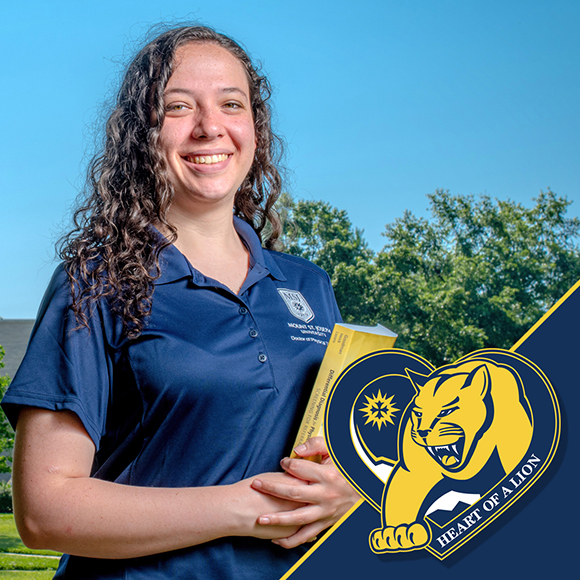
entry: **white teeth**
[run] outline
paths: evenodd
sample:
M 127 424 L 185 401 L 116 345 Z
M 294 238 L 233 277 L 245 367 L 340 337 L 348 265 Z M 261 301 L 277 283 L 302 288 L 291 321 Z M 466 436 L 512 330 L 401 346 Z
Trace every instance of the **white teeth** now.
M 188 161 L 198 164 L 212 164 L 220 162 L 225 160 L 229 156 L 226 154 L 220 154 L 218 155 L 209 155 L 201 156 L 187 157 Z
M 451 447 L 455 454 L 459 454 L 458 453 L 457 449 L 456 444 L 453 444 Z

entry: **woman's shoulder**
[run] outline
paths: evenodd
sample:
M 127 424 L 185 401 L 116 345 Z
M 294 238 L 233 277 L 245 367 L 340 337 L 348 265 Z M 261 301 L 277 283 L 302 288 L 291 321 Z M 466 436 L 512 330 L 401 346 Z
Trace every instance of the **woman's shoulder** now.
M 73 308 L 74 299 L 82 293 L 90 292 L 88 285 L 78 273 L 72 272 L 66 262 L 61 262 L 56 267 L 46 289 L 40 304 L 33 333 L 41 327 L 45 328 L 56 336 L 68 337 L 82 335 L 85 331 L 90 333 L 98 329 L 102 330 L 116 328 L 115 319 L 108 300 L 102 297 L 98 297 L 94 300 L 87 300 L 81 306 L 80 311 Z
M 301 274 L 306 275 L 314 275 L 318 276 L 326 282 L 331 282 L 326 271 L 312 262 L 304 258 L 274 250 L 263 250 L 276 264 L 284 274 L 289 275 L 287 274 L 297 275 Z
M 60 262 L 55 268 L 47 287 L 42 301 L 40 307 L 41 312 L 50 304 L 55 305 L 55 303 L 59 304 L 62 308 L 68 308 L 72 303 L 73 292 L 77 292 L 86 286 L 82 281 L 80 276 L 71 271 L 68 265 L 64 262 Z
M 67 309 L 72 302 L 72 290 L 70 282 L 70 278 L 67 272 L 65 264 L 61 262 L 56 267 L 49 282 L 41 302 L 39 309 L 39 317 L 51 305 L 60 305 L 61 309 Z

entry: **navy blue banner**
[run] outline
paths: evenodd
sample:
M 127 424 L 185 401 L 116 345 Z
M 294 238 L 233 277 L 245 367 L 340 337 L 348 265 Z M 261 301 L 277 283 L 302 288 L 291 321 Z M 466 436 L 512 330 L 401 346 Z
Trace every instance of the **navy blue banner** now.
M 285 578 L 311 580 L 315 575 L 340 579 L 373 575 L 402 574 L 412 578 L 424 575 L 431 579 L 488 579 L 492 577 L 524 577 L 537 578 L 544 574 L 554 577 L 563 576 L 576 568 L 574 557 L 578 536 L 576 524 L 579 515 L 576 500 L 580 454 L 580 421 L 573 418 L 573 413 L 580 408 L 580 369 L 577 364 L 580 351 L 580 282 L 514 347 L 513 352 L 530 361 L 541 370 L 554 390 L 560 409 L 559 441 L 552 460 L 535 483 L 499 516 L 491 521 L 465 544 L 442 560 L 425 549 L 407 552 L 374 554 L 369 547 L 369 532 L 382 524 L 377 506 L 368 502 L 376 499 L 381 486 L 370 475 L 369 497 L 298 565 Z M 514 492 L 536 473 L 538 466 L 546 460 L 546 447 L 538 455 L 532 439 L 532 445 L 505 485 L 490 490 L 481 501 L 481 513 L 491 512 L 509 498 L 510 490 Z M 450 542 L 455 534 L 448 528 L 441 528 L 439 543 L 444 552 L 446 532 Z M 364 400 L 382 400 L 383 391 Z M 384 421 L 385 430 L 390 422 Z

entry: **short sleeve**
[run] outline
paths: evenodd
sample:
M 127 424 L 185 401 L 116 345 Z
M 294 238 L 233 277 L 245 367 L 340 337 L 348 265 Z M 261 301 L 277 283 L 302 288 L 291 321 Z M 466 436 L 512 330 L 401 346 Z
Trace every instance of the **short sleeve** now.
M 71 297 L 67 273 L 62 265 L 56 269 L 42 301 L 25 356 L 13 380 L 2 401 L 2 406 L 11 424 L 16 427 L 20 407 L 28 406 L 57 411 L 68 410 L 77 414 L 98 450 L 101 437 L 105 430 L 112 372 L 112 364 L 106 335 L 107 325 L 100 305 L 94 306 L 90 313 L 88 327 L 80 327 L 70 309 Z

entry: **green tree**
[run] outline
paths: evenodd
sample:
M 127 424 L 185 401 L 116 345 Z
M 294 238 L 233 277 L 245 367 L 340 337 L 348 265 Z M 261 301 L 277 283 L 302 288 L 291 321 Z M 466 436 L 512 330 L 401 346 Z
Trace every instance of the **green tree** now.
M 578 244 L 580 220 L 565 217 L 569 202 L 550 191 L 541 192 L 531 209 L 511 201 L 492 200 L 488 197 L 458 196 L 442 190 L 429 195 L 432 217 L 429 221 L 406 212 L 403 217 L 386 226 L 387 245 L 375 258 L 379 274 L 376 288 L 381 297 L 376 314 L 401 335 L 396 345 L 419 353 L 438 365 L 450 362 L 471 351 L 486 347 L 509 348 L 580 278 L 580 255 Z
M 326 270 L 331 279 L 341 313 L 346 321 L 365 323 L 371 322 L 365 300 L 360 299 L 371 291 L 374 272 L 373 260 L 374 254 L 368 247 L 361 229 L 354 228 L 346 212 L 321 201 L 294 200 L 286 193 L 280 198 L 279 209 L 284 225 L 283 243 L 286 252 L 306 258 Z
M 346 213 L 320 201 L 294 201 L 288 196 L 283 197 L 282 212 L 285 223 L 285 251 L 310 259 L 328 271 L 331 278 L 342 315 L 346 321 L 367 324 L 381 323 L 399 333 L 397 346 L 418 353 L 439 366 L 483 347 L 509 348 L 580 278 L 579 219 L 565 217 L 570 202 L 549 190 L 540 193 L 531 209 L 511 201 L 492 200 L 489 196 L 461 196 L 438 190 L 429 196 L 431 215 L 429 219 L 419 218 L 408 212 L 385 227 L 386 246 L 376 255 L 367 246 L 360 229 L 353 227 Z
M 335 268 L 338 264 L 355 265 L 359 259 L 369 260 L 373 254 L 363 237 L 363 230 L 354 228 L 345 210 L 340 210 L 323 201 L 292 200 L 288 194 L 283 194 L 282 198 L 283 208 L 284 231 L 283 242 L 288 253 L 306 258 L 326 270 L 332 278 Z
M 10 459 L 12 455 L 12 451 L 14 444 L 14 432 L 3 412 L 0 411 L 0 454 L 0 473 L 9 473 L 11 470 Z M 10 378 L 6 375 L 0 377 L 0 397 L 3 396 L 10 382 Z M 0 346 L 0 369 L 4 367 L 4 363 L 2 362 L 5 352 L 2 346 Z

